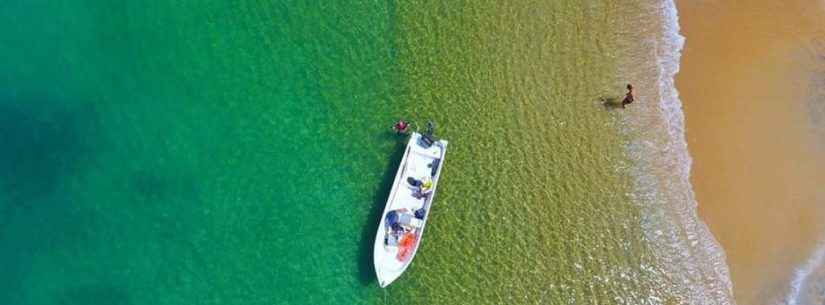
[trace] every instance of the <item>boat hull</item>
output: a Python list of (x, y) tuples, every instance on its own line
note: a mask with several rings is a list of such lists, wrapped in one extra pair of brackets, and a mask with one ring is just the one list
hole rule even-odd
[[(373, 256), (377, 279), (381, 287), (385, 287), (400, 277), (411, 263), (419, 248), (434, 199), (441, 172), (443, 168), (447, 144), (446, 140), (438, 140), (429, 147), (422, 145), (422, 134), (412, 133), (395, 177), (394, 183), (381, 217), (375, 240)], [(395, 240), (398, 235), (396, 230), (387, 218), (391, 212), (397, 214), (407, 214), (415, 212), (419, 212), (415, 219), (409, 220), (411, 224), (403, 229), (403, 235), (396, 245), (389, 240)], [(412, 185), (410, 181), (425, 181), (420, 185)], [(427, 182), (432, 183), (428, 188)]]

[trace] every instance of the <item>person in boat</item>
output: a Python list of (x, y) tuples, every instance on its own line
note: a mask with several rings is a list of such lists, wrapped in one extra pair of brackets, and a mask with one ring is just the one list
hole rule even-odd
[(393, 130), (398, 134), (406, 134), (409, 128), (409, 124), (406, 120), (401, 119), (393, 125)]
[(622, 101), (621, 106), (623, 109), (628, 104), (634, 103), (635, 99), (633, 93), (634, 93), (632, 84), (628, 84), (626, 88), (627, 88), (628, 92), (627, 92), (625, 97)]
[(422, 182), (419, 187), (419, 191), (422, 195), (426, 195), (430, 193), (432, 191), (433, 183), (432, 179), (428, 177), (422, 181)]
[(433, 184), (432, 178), (426, 177), (421, 180), (416, 179), (412, 177), (408, 177), (407, 181), (409, 184), (415, 191), (412, 196), (418, 199), (424, 198), (430, 193), (432, 192)]
[(387, 213), (387, 223), (393, 234), (397, 234), (406, 232), (402, 226), (401, 227), (400, 220), (400, 216), (399, 211), (394, 210)]

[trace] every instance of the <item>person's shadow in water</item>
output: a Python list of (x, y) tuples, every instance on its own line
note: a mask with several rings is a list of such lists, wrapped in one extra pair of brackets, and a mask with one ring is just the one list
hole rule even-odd
[(399, 135), (393, 132), (387, 132), (379, 137), (381, 141), (395, 141), (396, 143), (387, 159), (391, 160), (388, 167), (385, 171), (382, 178), (377, 191), (372, 201), (372, 205), (361, 234), (359, 257), (359, 279), (363, 285), (367, 286), (373, 283), (376, 279), (373, 261), (373, 248), (375, 237), (383, 210), (392, 187), (397, 170), (406, 148), (407, 137)]
[(621, 103), (621, 102), (618, 97), (605, 96), (601, 96), (597, 99), (602, 103), (606, 110), (611, 110), (615, 109), (624, 108)]

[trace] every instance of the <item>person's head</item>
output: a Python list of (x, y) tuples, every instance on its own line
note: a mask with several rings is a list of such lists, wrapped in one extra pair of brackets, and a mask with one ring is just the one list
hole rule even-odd
[(627, 90), (633, 90), (633, 86), (631, 84), (627, 84)]

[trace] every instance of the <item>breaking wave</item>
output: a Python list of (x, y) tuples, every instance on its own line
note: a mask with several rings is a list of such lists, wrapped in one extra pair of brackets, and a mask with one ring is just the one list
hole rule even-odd
[(820, 243), (818, 248), (803, 266), (796, 270), (793, 276), (788, 294), (781, 304), (786, 305), (813, 304), (823, 304), (825, 301), (825, 270), (822, 268), (825, 261), (825, 243)]

